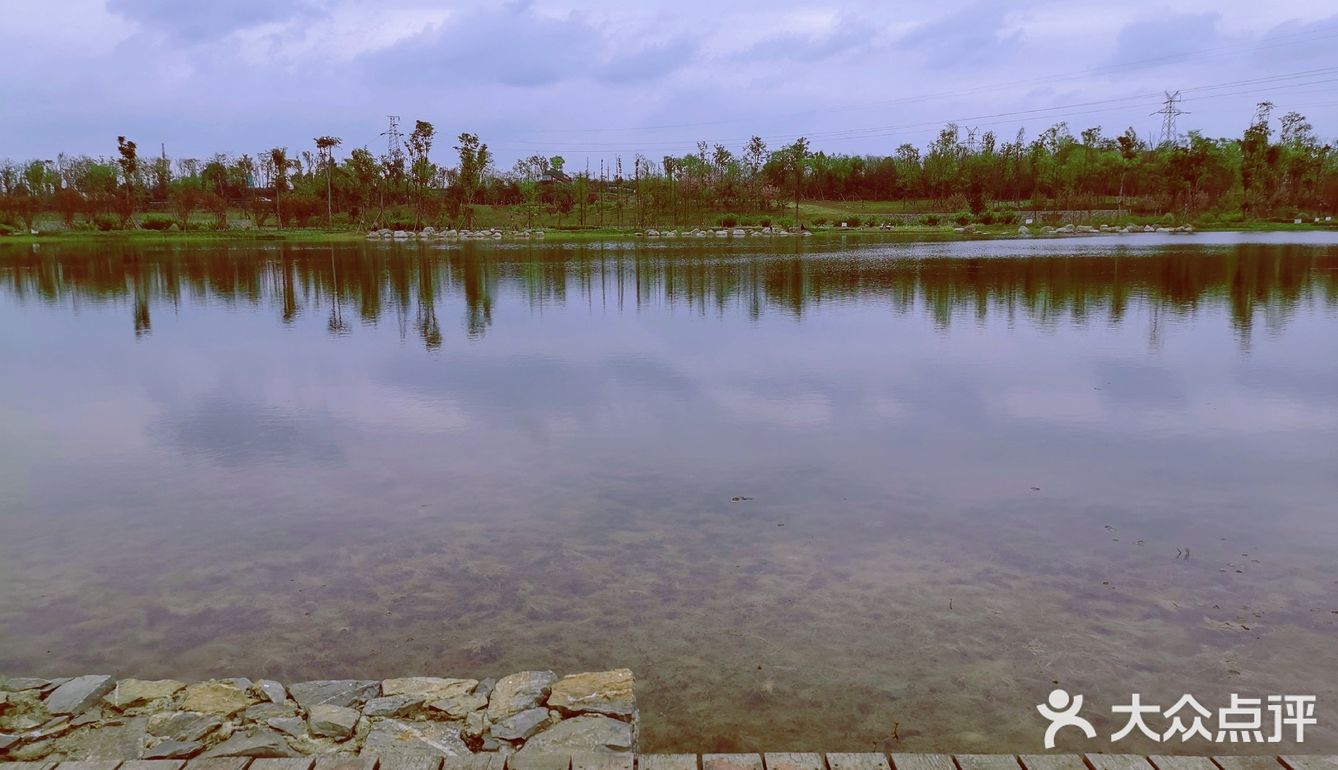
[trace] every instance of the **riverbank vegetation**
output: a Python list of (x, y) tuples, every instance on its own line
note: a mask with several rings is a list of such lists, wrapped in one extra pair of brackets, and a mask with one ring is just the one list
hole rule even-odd
[(533, 155), (500, 170), (488, 145), (473, 133), (459, 133), (444, 164), (436, 127), (421, 119), (401, 142), (394, 134), (383, 154), (359, 146), (340, 157), (343, 141), (335, 136), (315, 137), (310, 148), (273, 147), (260, 153), (192, 158), (141, 155), (135, 140), (117, 136), (115, 156), (0, 161), (0, 234), (43, 232), (215, 232), (257, 237), (286, 230), (320, 227), (320, 232), (436, 228), (552, 229), (598, 233), (657, 227), (924, 227), (1014, 225), (1023, 220), (1124, 222), (1241, 227), (1270, 223), (1329, 222), (1338, 204), (1338, 155), (1296, 111), (1273, 119), (1273, 105), (1264, 102), (1240, 138), (1210, 138), (1198, 133), (1153, 145), (1130, 130), (1108, 137), (1099, 126), (1075, 134), (1062, 122), (1029, 139), (1022, 130), (1009, 139), (948, 124), (925, 149), (904, 143), (888, 155), (852, 155), (814, 151), (805, 138), (773, 149), (757, 136), (740, 149), (700, 142), (694, 152), (653, 160), (640, 154), (574, 170), (562, 156)]

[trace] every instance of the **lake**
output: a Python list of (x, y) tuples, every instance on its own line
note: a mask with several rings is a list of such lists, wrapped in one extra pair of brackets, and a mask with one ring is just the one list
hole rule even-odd
[[(1166, 708), (1186, 692), (1215, 709), (1231, 695), (1315, 694), (1321, 723), (1306, 734), (1305, 752), (1338, 751), (1338, 235), (1271, 233), (912, 243), (900, 240), (480, 244), (408, 243), (0, 246), (0, 674), (51, 676), (94, 672), (143, 677), (267, 676), (283, 680), (421, 674), (485, 677), (533, 667), (568, 672), (626, 666), (637, 672), (645, 750), (1038, 751), (1045, 724), (1034, 709), (1056, 685), (1085, 695), (1098, 740), (1061, 732), (1061, 747), (1204, 752), (1206, 743), (1109, 742), (1124, 722), (1109, 711), (1135, 693)], [(1296, 747), (1237, 745), (1224, 753), (1295, 751)]]

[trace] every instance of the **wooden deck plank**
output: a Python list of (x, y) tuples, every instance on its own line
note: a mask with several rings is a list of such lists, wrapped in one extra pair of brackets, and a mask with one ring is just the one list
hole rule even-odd
[[(404, 752), (402, 753), (387, 753), (375, 755), (379, 762), (378, 770), (440, 770), (443, 761), (442, 757), (429, 754)], [(461, 767), (460, 770), (482, 770), (483, 763), (470, 762), (468, 767)], [(257, 770), (254, 765), (248, 770)]]
[(875, 753), (827, 753), (826, 758), (830, 770), (889, 770), (888, 760), (883, 754)]
[(1254, 755), (1247, 756), (1214, 756), (1212, 760), (1225, 770), (1285, 770), (1275, 757)]
[(1095, 770), (1154, 770), (1145, 756), (1128, 754), (1100, 754), (1090, 753), (1085, 755), (1088, 761)]
[(764, 762), (767, 770), (825, 770), (825, 763), (821, 754), (815, 753), (783, 752), (764, 754)]
[(1023, 766), (1028, 770), (1087, 770), (1087, 767), (1080, 754), (1025, 754), (1018, 757)]
[[(506, 756), (493, 752), (464, 756), (448, 757), (442, 758), (442, 770), (504, 770)], [(383, 760), (386, 755), (382, 754)]]
[(698, 770), (697, 754), (643, 754), (638, 757), (638, 770)]
[(571, 761), (571, 770), (633, 770), (635, 757), (632, 753), (622, 752), (580, 752), (572, 754)]
[(898, 770), (956, 770), (955, 766), (950, 755), (941, 754), (894, 753), (891, 756), (892, 765)]
[[(315, 758), (310, 756), (294, 758), (260, 758), (253, 761), (248, 770), (310, 770)], [(128, 770), (123, 766), (122, 770)]]
[(377, 756), (325, 756), (317, 755), (315, 759), (314, 770), (376, 770)]
[(124, 760), (79, 760), (75, 761), (64, 761), (60, 762), (59, 767), (71, 770), (114, 770), (122, 764)]
[(1185, 756), (1153, 755), (1148, 758), (1158, 770), (1217, 770), (1217, 768), (1209, 758), (1202, 756)]
[(188, 760), (185, 770), (244, 770), (252, 759), (247, 757), (217, 757), (215, 758), (200, 758)]
[(1292, 770), (1338, 770), (1338, 755), (1285, 755), (1280, 758), (1283, 763)]
[(1022, 770), (1015, 756), (1006, 754), (959, 754), (954, 756), (960, 770)]
[(132, 760), (121, 763), (120, 770), (180, 770), (186, 764), (186, 760), (160, 759), (153, 760)]
[(702, 759), (702, 770), (764, 770), (761, 754), (729, 753), (731, 754), (703, 754)]
[(568, 770), (570, 766), (570, 754), (559, 753), (535, 754), (519, 753), (508, 756), (506, 760), (506, 770)]

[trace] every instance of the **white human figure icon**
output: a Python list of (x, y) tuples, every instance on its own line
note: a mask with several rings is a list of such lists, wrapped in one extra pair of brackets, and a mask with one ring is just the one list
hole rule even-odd
[(1057, 688), (1048, 695), (1048, 704), (1038, 704), (1037, 708), (1041, 715), (1051, 722), (1045, 733), (1044, 744), (1046, 749), (1054, 749), (1056, 733), (1063, 727), (1076, 727), (1083, 731), (1088, 739), (1095, 738), (1096, 731), (1089, 721), (1078, 715), (1083, 703), (1083, 695), (1070, 695), (1066, 690)]

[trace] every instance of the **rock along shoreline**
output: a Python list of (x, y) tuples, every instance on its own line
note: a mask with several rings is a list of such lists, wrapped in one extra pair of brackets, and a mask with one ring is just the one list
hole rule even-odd
[(287, 684), (265, 679), (230, 678), (191, 683), (177, 680), (116, 679), (105, 674), (52, 679), (0, 677), (0, 761), (112, 759), (186, 759), (198, 757), (284, 758), (317, 755), (349, 756), (403, 754), (453, 757), (492, 753), (497, 755), (636, 751), (639, 728), (632, 673), (628, 668), (559, 676), (551, 671), (523, 671), (496, 679), (413, 677), (378, 680), (322, 680)]

